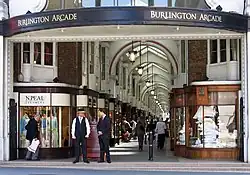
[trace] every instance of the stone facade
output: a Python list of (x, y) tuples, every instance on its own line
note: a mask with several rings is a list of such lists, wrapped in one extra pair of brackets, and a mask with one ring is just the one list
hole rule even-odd
[(206, 80), (207, 78), (206, 70), (207, 60), (207, 41), (205, 40), (192, 40), (188, 41), (188, 82), (189, 84), (195, 81), (199, 81)]
[(81, 79), (82, 71), (82, 62), (81, 64), (82, 56), (82, 43), (74, 42), (59, 42), (57, 46), (58, 58), (58, 76), (59, 82), (64, 83), (70, 84), (72, 85), (76, 85), (80, 86), (82, 83), (82, 77)]

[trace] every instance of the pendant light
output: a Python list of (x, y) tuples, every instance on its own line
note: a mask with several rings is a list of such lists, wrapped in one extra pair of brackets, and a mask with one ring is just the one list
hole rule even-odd
[(139, 76), (142, 76), (143, 72), (143, 67), (141, 65), (141, 40), (140, 42), (140, 64), (138, 68), (138, 72)]
[(132, 40), (132, 51), (129, 51), (129, 60), (132, 62), (134, 62), (136, 57), (137, 52), (135, 50), (134, 52), (133, 42)]

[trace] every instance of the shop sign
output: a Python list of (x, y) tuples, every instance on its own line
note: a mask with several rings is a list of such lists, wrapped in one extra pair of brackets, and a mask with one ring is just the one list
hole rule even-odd
[(85, 8), (71, 9), (52, 11), (47, 11), (45, 12), (19, 16), (9, 19), (4, 24), (4, 31), (4, 35), (9, 36), (19, 33), (37, 30), (51, 29), (60, 28), (85, 26), (106, 25), (121, 23), (125, 25), (134, 24), (147, 24), (176, 25), (197, 27), (222, 28), (240, 31), (245, 31), (247, 28), (247, 17), (238, 14), (224, 13), (212, 10), (187, 9), (177, 8), (165, 8), (157, 7), (151, 8), (145, 7), (108, 7), (106, 8), (91, 8), (93, 9)]
[(42, 16), (27, 18), (18, 20), (18, 27), (22, 27), (37, 24), (42, 24), (54, 22), (59, 22), (76, 21), (77, 19), (77, 13), (61, 13), (63, 14), (58, 14)]
[(191, 12), (187, 12), (169, 11), (156, 11), (152, 10), (151, 9), (150, 14), (151, 19), (157, 19), (174, 20), (179, 20), (184, 21), (182, 20), (192, 21), (209, 22), (209, 23), (212, 22), (219, 23), (223, 22), (222, 16), (221, 15), (217, 15), (202, 13)]
[(20, 106), (50, 106), (50, 94), (44, 93), (38, 93), (40, 94), (32, 93), (28, 93), (26, 94), (20, 94)]

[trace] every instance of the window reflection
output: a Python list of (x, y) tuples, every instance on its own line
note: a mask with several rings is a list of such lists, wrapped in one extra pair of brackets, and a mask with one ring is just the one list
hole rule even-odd
[(116, 0), (116, 5), (119, 6), (132, 6), (132, 2), (135, 0)]
[(82, 1), (82, 6), (85, 7), (95, 7), (95, 0), (86, 0)]
[(113, 6), (114, 4), (114, 0), (101, 0), (101, 6)]

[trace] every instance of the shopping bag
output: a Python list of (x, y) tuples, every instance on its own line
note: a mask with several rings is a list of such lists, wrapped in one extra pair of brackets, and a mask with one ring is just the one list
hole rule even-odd
[(35, 153), (40, 143), (40, 141), (36, 139), (33, 139), (31, 145), (26, 148), (31, 152)]

